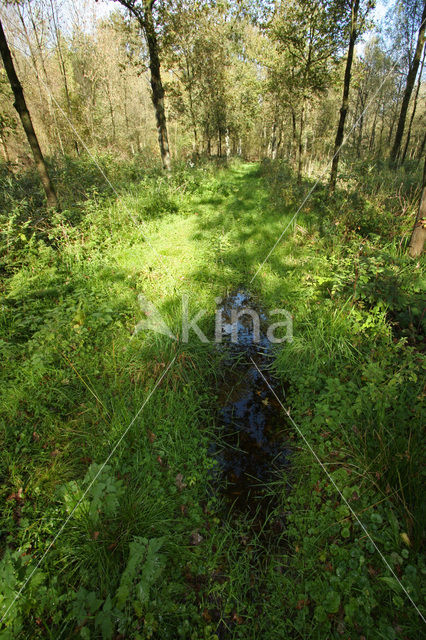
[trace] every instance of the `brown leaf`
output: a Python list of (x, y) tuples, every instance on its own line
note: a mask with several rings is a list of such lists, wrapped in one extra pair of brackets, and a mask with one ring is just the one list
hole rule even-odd
[(240, 616), (235, 612), (233, 614), (232, 620), (238, 624), (239, 625), (243, 624), (243, 618)]
[(343, 621), (340, 621), (337, 625), (337, 632), (341, 635), (343, 635), (345, 631), (345, 625)]
[(195, 546), (199, 545), (202, 541), (203, 539), (201, 535), (200, 535), (198, 531), (195, 531), (191, 533), (191, 544)]
[(24, 498), (23, 497), (23, 489), (21, 486), (15, 494), (15, 492), (9, 495), (7, 499), (8, 500), (15, 500), (19, 502), (22, 502)]
[(208, 622), (212, 621), (211, 620), (211, 616), (208, 610), (206, 609), (204, 609), (202, 613), (202, 617)]
[(187, 485), (187, 484), (183, 482), (183, 475), (180, 473), (179, 472), (176, 476), (175, 481), (177, 487), (181, 492)]
[(155, 441), (156, 437), (156, 436), (153, 432), (148, 429), (148, 438), (151, 444)]
[(51, 457), (55, 457), (61, 452), (57, 449), (54, 450), (50, 453)]
[(92, 535), (92, 538), (95, 540), (97, 540), (99, 536), (99, 531), (94, 531)]

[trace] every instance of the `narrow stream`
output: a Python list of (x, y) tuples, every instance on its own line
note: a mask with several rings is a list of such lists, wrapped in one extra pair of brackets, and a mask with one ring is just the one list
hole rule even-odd
[[(218, 441), (211, 447), (211, 453), (218, 462), (217, 485), (224, 496), (230, 511), (245, 514), (260, 526), (273, 504), (273, 492), (268, 491), (267, 485), (288, 462), (290, 451), (286, 444), (284, 434), (286, 419), (283, 411), (268, 385), (282, 398), (284, 392), (281, 386), (271, 373), (273, 355), (270, 343), (266, 336), (266, 315), (247, 292), (239, 291), (228, 296), (217, 309), (222, 315), (222, 341), (219, 346), (223, 354), (223, 375), (218, 392)], [(258, 331), (254, 330), (253, 318), (248, 310), (254, 311), (260, 319)], [(258, 368), (266, 379), (266, 384)]]

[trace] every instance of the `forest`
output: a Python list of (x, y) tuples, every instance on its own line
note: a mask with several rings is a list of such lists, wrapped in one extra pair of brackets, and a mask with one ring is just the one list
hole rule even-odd
[(416, 640), (423, 636), (426, 612), (424, 423), (425, 367), (426, 111), (426, 0), (0, 0), (0, 640), (66, 639), (135, 640)]

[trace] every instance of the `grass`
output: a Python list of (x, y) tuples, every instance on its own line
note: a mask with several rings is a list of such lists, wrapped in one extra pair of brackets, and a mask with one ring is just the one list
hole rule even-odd
[[(119, 194), (113, 194), (80, 159), (55, 168), (64, 206), (63, 213), (45, 221), (38, 192), (28, 197), (31, 175), (5, 183), (1, 318), (2, 383), (1, 402), (2, 545), (0, 611), (4, 613), (67, 517), (69, 522), (9, 612), (1, 638), (262, 638), (417, 638), (423, 622), (295, 430), (282, 418), (293, 451), (291, 468), (270, 486), (278, 500), (261, 533), (254, 534), (247, 517), (226, 516), (219, 496), (209, 488), (213, 461), (208, 453), (215, 429), (216, 381), (223, 371), (216, 351), (191, 333), (189, 343), (144, 330), (131, 337), (143, 315), (137, 300), (140, 292), (153, 302), (176, 336), (181, 336), (181, 294), (188, 294), (191, 318), (200, 308), (209, 310), (198, 325), (212, 339), (216, 297), (248, 284), (297, 208), (302, 196), (290, 172), (279, 163), (262, 166), (235, 161), (229, 167), (206, 164), (190, 169), (178, 165), (170, 182), (149, 165), (122, 166), (105, 157), (102, 162)], [(294, 419), (416, 603), (421, 605), (424, 565), (419, 550), (422, 536), (421, 397), (421, 269), (404, 255), (402, 239), (410, 224), (410, 188), (416, 182), (409, 174), (406, 215), (401, 217), (385, 186), (346, 184), (332, 201), (319, 189), (250, 285), (266, 310), (285, 307), (294, 315), (294, 342), (276, 349), (275, 371), (288, 389), (286, 400)], [(123, 440), (86, 495), (82, 496), (123, 433)], [(152, 391), (152, 396), (136, 420), (132, 421)], [(156, 381), (175, 360), (156, 390)]]

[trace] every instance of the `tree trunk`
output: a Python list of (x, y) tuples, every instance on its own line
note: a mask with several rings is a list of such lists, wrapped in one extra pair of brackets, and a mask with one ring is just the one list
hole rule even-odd
[(10, 158), (8, 150), (6, 143), (5, 138), (1, 133), (0, 136), (0, 142), (4, 159), (8, 166), (10, 162)]
[[(60, 71), (63, 79), (65, 93), (67, 105), (68, 116), (71, 125), (72, 110), (67, 78), (64, 58), (62, 52), (62, 48), (60, 38), (60, 34), (57, 17), (53, 0), (50, 0), (50, 3), (52, 11), (52, 18), (55, 31), (55, 35), (58, 55)], [(77, 155), (81, 154), (77, 138), (74, 138), (73, 143)]]
[(371, 152), (373, 149), (375, 141), (378, 112), (380, 107), (380, 105), (379, 105), (375, 112), (373, 120), (372, 127), (369, 144), (369, 151)]
[(277, 134), (277, 123), (274, 119), (274, 121), (272, 125), (270, 142), (268, 152), (269, 158), (274, 159), (276, 154)]
[(423, 137), (423, 138), (418, 155), (418, 161), (419, 161), (423, 154), (426, 144), (426, 132)]
[(418, 98), (421, 85), (423, 69), (424, 67), (426, 52), (426, 47), (424, 47), (423, 55), (415, 94), (414, 98), (414, 102), (412, 112), (409, 123), (406, 140), (402, 156), (400, 162), (402, 164), (404, 163), (410, 141), (411, 135), (412, 126), (416, 111)]
[(303, 147), (303, 141), (304, 119), (305, 103), (305, 99), (303, 99), (302, 104), (300, 119), (299, 131), (298, 144), (298, 163), (297, 184), (300, 185), (301, 183), (302, 169)]
[(225, 140), (226, 156), (228, 160), (231, 154), (230, 139), (229, 133), (229, 129), (227, 126), (225, 133)]
[(340, 111), (340, 116), (335, 141), (329, 187), (330, 193), (334, 193), (337, 177), (338, 166), (340, 157), (340, 152), (344, 137), (344, 130), (348, 107), (351, 76), (351, 70), (356, 39), (357, 39), (357, 23), (359, 7), (359, 0), (353, 0), (352, 5), (352, 10), (349, 42), (347, 59), (344, 78), (344, 82), (342, 104)]
[(149, 54), (150, 81), (152, 92), (152, 100), (155, 112), (160, 152), (163, 168), (167, 172), (171, 172), (171, 166), (164, 98), (164, 89), (162, 83), (158, 41), (153, 18), (153, 6), (156, 0), (143, 0), (143, 8), (135, 6), (133, 0), (118, 0), (138, 21), (141, 28), (145, 36)]
[(242, 155), (242, 141), (241, 137), (238, 138), (237, 155), (241, 157)]
[(53, 208), (58, 209), (59, 205), (55, 190), (49, 176), (48, 172), (33, 126), (30, 114), (26, 104), (22, 87), (17, 76), (12, 58), (7, 42), (1, 21), (0, 22), (0, 51), (5, 69), (14, 95), (14, 106), (20, 118), (34, 157), (35, 164), (46, 194), (48, 208)]
[(106, 90), (108, 101), (110, 115), (112, 131), (112, 142), (115, 146), (116, 140), (116, 129), (114, 113), (110, 87), (109, 80), (109, 78), (106, 83)]
[(364, 96), (361, 91), (359, 94), (359, 103), (361, 112), (359, 122), (359, 130), (357, 142), (357, 148), (356, 150), (358, 160), (361, 156), (362, 139), (363, 135), (364, 120), (365, 102)]
[(424, 0), (424, 4), (420, 27), (419, 30), (416, 48), (413, 59), (410, 65), (406, 81), (406, 85), (404, 94), (396, 133), (393, 147), (391, 153), (391, 160), (394, 164), (396, 162), (400, 153), (400, 149), (403, 136), (406, 118), (411, 95), (413, 89), (419, 66), (425, 39), (426, 15), (426, 0)]
[[(28, 3), (29, 14), (40, 60), (40, 64), (43, 72), (44, 81), (42, 83), (47, 91), (51, 113), (54, 125), (56, 129), (59, 146), (63, 156), (65, 153), (61, 133), (57, 118), (53, 97), (53, 92), (48, 73), (44, 62), (42, 45), (39, 37), (37, 28), (31, 6), (31, 3)], [(29, 47), (31, 52), (30, 39), (26, 28), (24, 18), (19, 9), (18, 9), (23, 26), (26, 34)], [(33, 54), (34, 59), (33, 64), (38, 81), (38, 72), (35, 55)]]
[(147, 42), (149, 53), (150, 80), (152, 91), (152, 99), (155, 111), (160, 151), (163, 168), (166, 172), (171, 172), (170, 154), (164, 100), (164, 90), (161, 77), (158, 42), (153, 19), (152, 9), (154, 2), (145, 2), (145, 12), (143, 26)]
[[(46, 101), (38, 68), (37, 59), (33, 49), (32, 45), (19, 3), (16, 4), (17, 11), (30, 54), (31, 63), (35, 74), (39, 96), (40, 104), (40, 109), (45, 105)], [(52, 153), (52, 148), (51, 131), (53, 130), (51, 119), (53, 120), (51, 105), (51, 101), (49, 101), (47, 105), (50, 118), (48, 120), (46, 126), (46, 120), (43, 116), (41, 119), (46, 140), (46, 145), (48, 153)]]
[(280, 148), (282, 141), (282, 124), (281, 122), (279, 130), (279, 134), (277, 142), (273, 151), (272, 158), (274, 160), (277, 158), (278, 152)]
[(423, 174), (422, 191), (420, 197), (419, 207), (409, 245), (409, 253), (411, 257), (416, 257), (422, 254), (426, 237), (426, 156), (425, 161)]
[(193, 152), (195, 156), (199, 155), (197, 126), (195, 114), (193, 101), (192, 86), (192, 74), (190, 68), (189, 61), (187, 56), (185, 56), (186, 69), (188, 81), (187, 85), (187, 89), (189, 102), (189, 107), (192, 127), (193, 133)]

